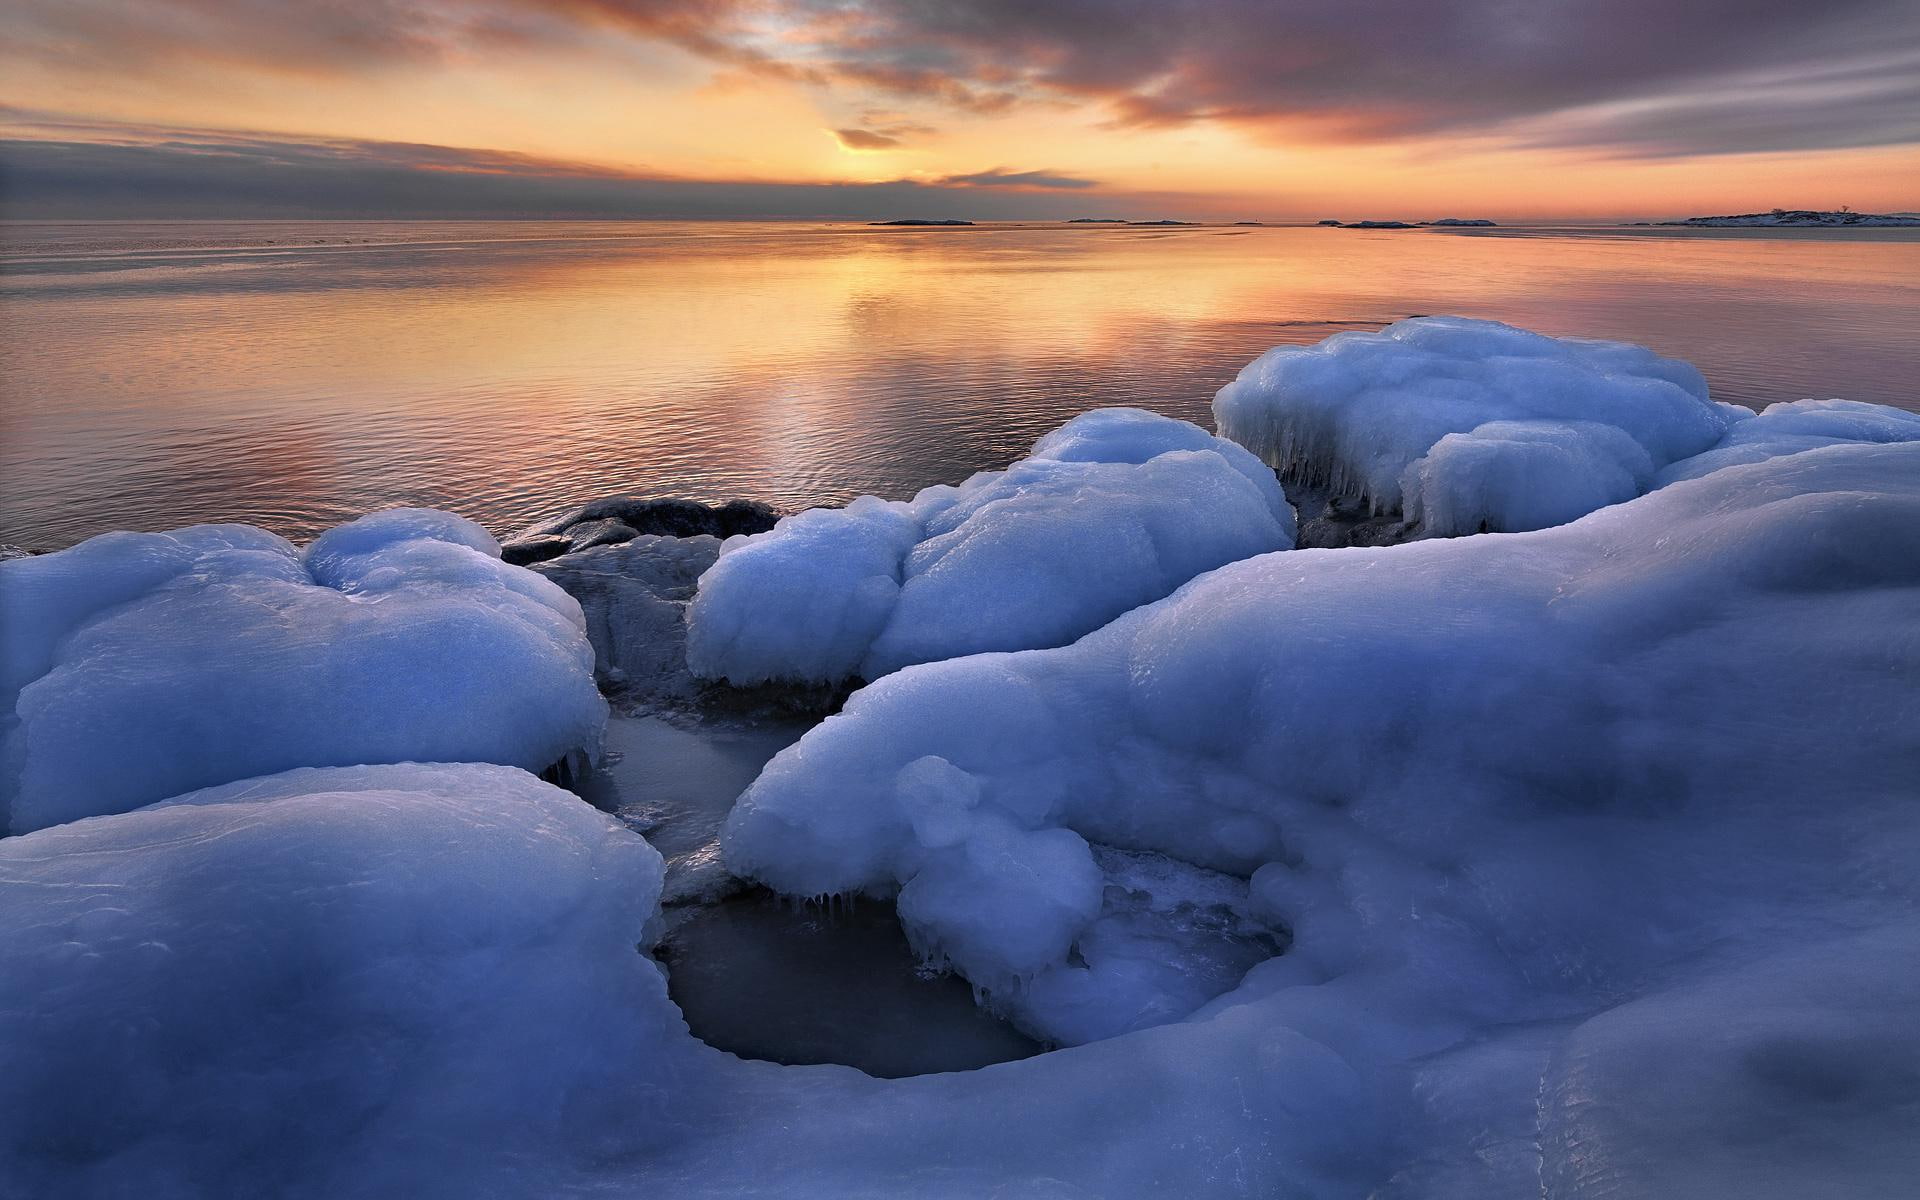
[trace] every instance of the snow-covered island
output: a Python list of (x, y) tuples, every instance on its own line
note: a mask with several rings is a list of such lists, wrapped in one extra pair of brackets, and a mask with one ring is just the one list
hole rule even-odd
[(1703, 227), (1920, 227), (1920, 216), (1901, 214), (1874, 214), (1839, 210), (1835, 211), (1775, 209), (1765, 213), (1697, 217), (1655, 223), (1662, 226)]
[[(0, 1195), (82, 1197), (1020, 1196), (1430, 1198), (1895, 1195), (1911, 1188), (1920, 1075), (1920, 413), (1830, 398), (1750, 410), (1714, 400), (1694, 367), (1631, 344), (1549, 337), (1479, 320), (1424, 318), (1266, 352), (1217, 393), (1214, 431), (1135, 409), (1093, 410), (1048, 433), (1011, 465), (916, 493), (776, 516), (761, 505), (615, 500), (581, 506), (506, 543), (455, 514), (396, 508), (341, 525), (303, 547), (246, 525), (107, 535), (57, 553), (0, 559), (0, 1014)], [(878, 905), (928, 972), (947, 972), (1045, 1054), (905, 1079), (737, 1056), (699, 1040), (669, 986), (701, 965), (661, 946), (752, 887), (814, 915)], [(700, 839), (675, 831), (673, 759), (652, 762), (646, 813), (594, 808), (612, 734), (645, 711), (692, 740), (742, 737), (770, 697), (817, 710)], [(844, 1022), (868, 1022), (876, 1006), (853, 979)]]

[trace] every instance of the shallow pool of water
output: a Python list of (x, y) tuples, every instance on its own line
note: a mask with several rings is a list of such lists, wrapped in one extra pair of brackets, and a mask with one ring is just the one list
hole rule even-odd
[(786, 902), (761, 889), (746, 889), (724, 871), (719, 835), (729, 809), (766, 763), (809, 727), (798, 721), (739, 724), (616, 713), (608, 724), (605, 761), (577, 784), (582, 796), (646, 836), (666, 860), (662, 940), (655, 953), (668, 968), (669, 991), (697, 1037), (737, 1055), (791, 1064), (841, 1063), (884, 1078), (969, 1069), (1037, 1054), (1043, 1047), (974, 1005), (970, 986), (955, 976), (921, 969), (889, 903), (865, 901), (828, 909)]

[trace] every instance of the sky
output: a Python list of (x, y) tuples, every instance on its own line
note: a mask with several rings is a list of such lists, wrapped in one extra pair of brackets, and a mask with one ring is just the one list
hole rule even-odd
[(1791, 208), (1920, 209), (1920, 2), (1900, 0), (856, 0), (0, 0), (0, 215), (13, 218), (270, 217), (627, 217), (1301, 219), (1634, 219)]

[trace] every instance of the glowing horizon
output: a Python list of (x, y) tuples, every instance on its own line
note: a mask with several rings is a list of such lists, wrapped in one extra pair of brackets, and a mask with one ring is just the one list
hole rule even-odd
[(448, 0), (401, 10), (364, 0), (308, 11), (243, 0), (177, 0), (135, 7), (112, 0), (25, 0), (9, 10), (0, 111), (8, 215), (331, 215), (354, 208), (422, 215), (1161, 217), (1269, 220), (1339, 218), (1629, 219), (1794, 207), (1897, 211), (1920, 207), (1920, 22), (1908, 6), (1853, 0), (1810, 14), (1793, 4), (1699, 0), (1677, 16), (1647, 0), (1576, 4), (1517, 18), (1494, 0), (1360, 17), (1327, 0), (1289, 6), (1197, 5), (1148, 17), (1096, 0), (1040, 12), (983, 0), (938, 9), (772, 0), (706, 5), (683, 0)]

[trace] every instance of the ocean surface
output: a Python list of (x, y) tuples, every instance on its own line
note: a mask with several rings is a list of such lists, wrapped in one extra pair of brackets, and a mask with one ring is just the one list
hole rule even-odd
[(1551, 333), (1630, 339), (1698, 364), (1720, 399), (1757, 407), (1779, 400), (1836, 396), (1920, 409), (1920, 230), (1497, 229), (1480, 231), (1004, 225), (933, 229), (774, 223), (336, 222), (8, 223), (0, 232), (0, 542), (51, 550), (110, 529), (161, 529), (203, 521), (252, 521), (297, 539), (374, 508), (419, 503), (466, 513), (503, 536), (584, 500), (611, 494), (765, 499), (787, 510), (872, 492), (893, 496), (1007, 463), (1044, 431), (1089, 406), (1137, 405), (1208, 424), (1211, 394), (1264, 348), (1429, 313), (1496, 318)]

